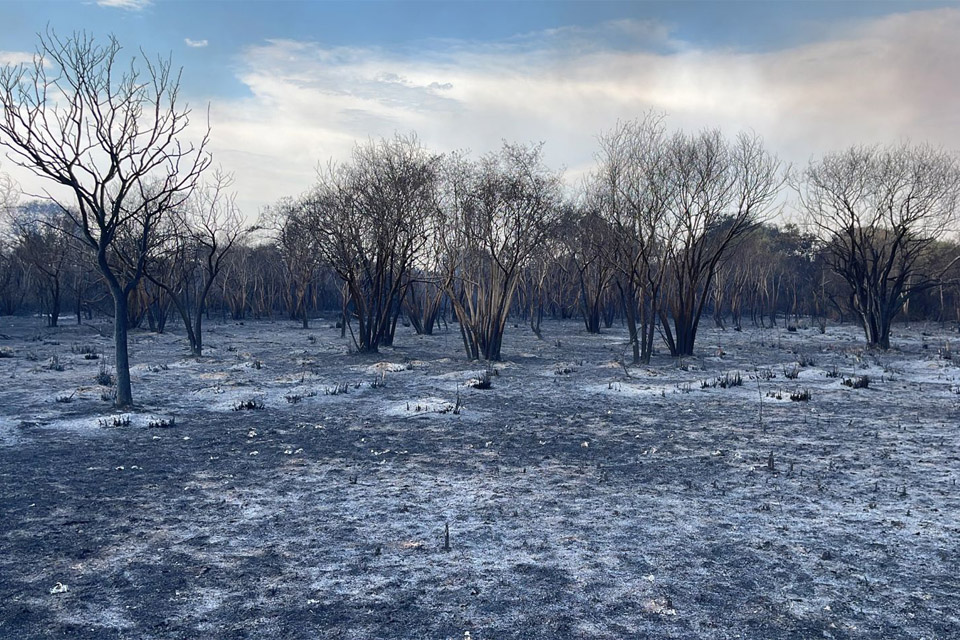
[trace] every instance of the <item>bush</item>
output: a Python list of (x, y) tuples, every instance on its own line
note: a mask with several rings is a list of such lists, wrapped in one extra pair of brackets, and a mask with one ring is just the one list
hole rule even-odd
[(800, 402), (809, 401), (811, 397), (809, 390), (805, 389), (800, 390), (796, 390), (790, 393), (790, 400), (796, 402)]
[(727, 373), (722, 376), (717, 378), (713, 381), (701, 381), (701, 389), (711, 388), (715, 388), (719, 387), (724, 389), (734, 387), (738, 387), (743, 385), (743, 380), (741, 374), (737, 372), (732, 373)]
[(478, 389), (492, 389), (492, 376), (495, 373), (488, 369), (487, 369), (476, 378), (467, 382), (468, 386)]
[(107, 371), (106, 364), (102, 359), (99, 364), (98, 374), (95, 377), (95, 381), (98, 385), (105, 386), (113, 386), (114, 382), (113, 376)]
[(264, 406), (263, 402), (255, 399), (250, 399), (238, 402), (233, 408), (233, 411), (252, 410), (263, 410)]
[(131, 420), (129, 416), (125, 415), (122, 415), (98, 420), (99, 425), (103, 427), (125, 427), (131, 425)]
[(98, 358), (98, 351), (95, 346), (87, 345), (78, 345), (74, 344), (71, 348), (72, 353), (79, 355), (88, 356), (92, 355), (94, 358), (86, 358), (89, 359), (94, 359)]
[(338, 383), (333, 387), (329, 387), (324, 389), (324, 395), (328, 395), (333, 396), (348, 393), (350, 387), (348, 383)]
[(869, 376), (863, 375), (865, 376), (855, 376), (851, 378), (845, 378), (842, 382), (843, 385), (855, 389), (865, 389), (869, 387), (870, 381)]
[(802, 353), (798, 355), (797, 364), (801, 367), (809, 367), (815, 365), (815, 361), (810, 355)]

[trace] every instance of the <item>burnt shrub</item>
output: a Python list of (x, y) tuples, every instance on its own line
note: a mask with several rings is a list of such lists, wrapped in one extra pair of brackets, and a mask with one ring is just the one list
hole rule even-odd
[(712, 388), (720, 388), (725, 389), (735, 387), (743, 386), (743, 380), (740, 372), (729, 373), (729, 372), (711, 381), (701, 381), (701, 389)]
[(489, 369), (487, 369), (478, 376), (478, 377), (467, 382), (467, 385), (473, 388), (484, 390), (492, 388), (492, 376), (495, 374)]
[(850, 378), (845, 378), (841, 381), (843, 385), (854, 389), (865, 389), (869, 387), (870, 381), (869, 377), (865, 375), (861, 376), (854, 376)]
[(106, 363), (102, 360), (100, 360), (98, 372), (95, 378), (95, 382), (99, 385), (109, 387), (114, 385), (114, 377), (107, 369)]

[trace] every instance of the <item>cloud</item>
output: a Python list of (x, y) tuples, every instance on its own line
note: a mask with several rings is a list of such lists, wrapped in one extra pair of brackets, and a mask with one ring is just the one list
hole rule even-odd
[(898, 14), (844, 25), (843, 31), (824, 24), (818, 39), (800, 45), (759, 52), (699, 48), (676, 38), (669, 28), (654, 23), (626, 21), (524, 34), (497, 43), (431, 40), (415, 52), (331, 46), (295, 40), (271, 40), (245, 50), (236, 62), (237, 79), (248, 89), (244, 98), (190, 97), (191, 105), (211, 105), (212, 145), (216, 162), (237, 175), (238, 202), (250, 217), (262, 206), (307, 189), (314, 180), (317, 163), (346, 158), (357, 141), (415, 131), (427, 147), (440, 151), (471, 149), (476, 155), (497, 148), (502, 141), (545, 141), (544, 156), (553, 167), (565, 167), (570, 184), (593, 166), (598, 134), (613, 127), (617, 120), (637, 117), (651, 109), (668, 113), (667, 127), (691, 130), (717, 126), (730, 136), (749, 129), (763, 136), (769, 148), (797, 166), (832, 149), (863, 143), (925, 141), (960, 151), (960, 89), (953, 63), (960, 58), (960, 8)]
[(185, 38), (184, 41), (187, 46), (193, 48), (202, 48), (207, 47), (209, 43), (207, 39), (198, 40), (194, 40), (189, 38)]
[(34, 57), (34, 53), (22, 52), (0, 51), (0, 65), (11, 65), (28, 64), (33, 62)]
[(522, 34), (510, 38), (499, 45), (502, 50), (509, 50), (547, 53), (552, 56), (571, 57), (599, 51), (634, 51), (639, 50), (664, 52), (682, 49), (688, 45), (674, 37), (669, 26), (663, 23), (651, 20), (622, 19), (603, 22), (595, 25), (581, 25), (565, 26)]
[[(242, 100), (212, 103), (214, 146), (222, 163), (236, 165), (239, 185), (249, 184), (249, 206), (308, 188), (317, 162), (346, 157), (357, 140), (415, 130), (429, 147), (442, 151), (465, 147), (480, 153), (499, 147), (501, 140), (546, 141), (545, 156), (555, 167), (566, 166), (571, 180), (593, 165), (597, 134), (650, 109), (667, 112), (667, 126), (691, 129), (720, 126), (729, 136), (747, 128), (764, 136), (770, 149), (798, 165), (826, 151), (851, 144), (914, 139), (960, 149), (960, 91), (951, 62), (960, 59), (960, 9), (894, 15), (853, 25), (847, 32), (801, 46), (762, 53), (703, 50), (677, 40), (661, 25), (620, 21), (591, 29), (569, 28), (524, 35), (499, 43), (447, 42), (414, 56), (376, 49), (332, 48), (309, 42), (273, 40), (245, 51), (238, 76), (252, 95)], [(614, 47), (608, 43), (612, 33), (621, 38)]]
[(151, 5), (153, 0), (96, 0), (97, 5), (103, 7), (124, 9), (122, 10), (138, 11), (142, 10)]

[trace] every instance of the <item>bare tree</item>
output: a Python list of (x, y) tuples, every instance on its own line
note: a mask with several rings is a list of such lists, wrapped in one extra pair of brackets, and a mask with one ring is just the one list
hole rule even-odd
[(522, 310), (526, 313), (530, 328), (539, 339), (543, 339), (541, 327), (544, 314), (547, 295), (548, 281), (551, 272), (559, 268), (561, 263), (563, 251), (563, 244), (557, 237), (545, 237), (541, 243), (532, 251), (523, 269), (518, 284), (518, 302)]
[(189, 200), (171, 213), (164, 222), (160, 235), (163, 241), (145, 272), (147, 278), (170, 296), (171, 302), (180, 315), (184, 325), (192, 355), (201, 357), (203, 349), (202, 324), (212, 287), (225, 266), (225, 259), (245, 233), (242, 216), (236, 206), (234, 196), (228, 192), (233, 177), (217, 172), (212, 181), (196, 189)]
[(563, 241), (567, 251), (565, 266), (571, 270), (579, 289), (579, 307), (587, 332), (596, 334), (601, 332), (603, 310), (607, 291), (615, 274), (616, 265), (611, 258), (610, 248), (615, 241), (614, 235), (607, 219), (603, 216), (601, 202), (588, 199), (586, 203), (569, 208), (563, 224)]
[(406, 292), (403, 299), (403, 309), (416, 333), (422, 335), (432, 335), (437, 324), (441, 317), (441, 312), (444, 307), (444, 290), (442, 289), (438, 271), (431, 269), (415, 269), (410, 275), (406, 287)]
[(666, 297), (673, 326), (669, 323), (665, 308), (661, 310), (661, 325), (670, 353), (675, 356), (692, 355), (699, 323), (720, 263), (729, 256), (731, 248), (760, 222), (770, 215), (784, 180), (778, 160), (766, 152), (759, 137), (742, 134), (733, 142), (726, 141), (717, 129), (693, 135), (675, 133), (666, 147), (666, 211), (665, 224), (670, 234), (663, 236), (668, 274)]
[(10, 217), (16, 252), (24, 263), (29, 264), (38, 274), (38, 297), (42, 310), (46, 312), (48, 326), (57, 327), (59, 322), (63, 290), (72, 265), (71, 254), (73, 236), (71, 219), (60, 212), (58, 207), (50, 207), (41, 202), (34, 201), (20, 206)]
[(523, 267), (535, 250), (553, 232), (559, 208), (559, 178), (542, 165), (541, 145), (530, 147), (505, 143), (499, 152), (488, 154), (474, 164), (457, 157), (449, 163), (450, 211), (444, 236), (449, 258), (445, 287), (458, 319), (467, 356), (474, 359), (500, 360), (504, 330), (511, 305)]
[(444, 244), (438, 236), (439, 230), (444, 228), (444, 209), (437, 205), (425, 222), (424, 231), (424, 242), (414, 259), (407, 275), (407, 282), (403, 299), (403, 310), (417, 334), (424, 335), (432, 335), (445, 307), (445, 292), (443, 286), (443, 266), (446, 260)]
[(300, 318), (303, 329), (309, 329), (309, 317), (307, 305), (307, 295), (323, 259), (318, 247), (311, 217), (311, 205), (308, 198), (285, 198), (276, 205), (265, 210), (258, 226), (272, 230), (275, 234), (276, 247), (281, 259), (286, 280), (285, 294), (289, 301), (287, 305), (292, 318)]
[(391, 140), (382, 140), (357, 146), (350, 164), (329, 167), (320, 177), (320, 184), (305, 200), (305, 210), (310, 221), (309, 225), (319, 253), (343, 280), (352, 310), (345, 319), (348, 323), (355, 317), (358, 327), (356, 332), (350, 331), (359, 352), (376, 352), (380, 345), (391, 345), (410, 272), (427, 240), (428, 221), (432, 219), (437, 205), (440, 156), (427, 152), (414, 137), (398, 136)]
[(14, 212), (20, 197), (20, 191), (19, 187), (14, 179), (6, 173), (0, 171), (0, 220), (5, 220)]
[(604, 245), (606, 261), (617, 270), (613, 281), (620, 295), (633, 353), (633, 364), (650, 362), (666, 271), (667, 245), (675, 237), (668, 214), (669, 184), (666, 178), (666, 138), (661, 115), (650, 113), (640, 119), (621, 123), (600, 137), (599, 167), (587, 187), (587, 199), (611, 229), (610, 241)]
[(68, 192), (74, 206), (66, 206), (63, 196), (46, 193), (74, 220), (80, 239), (96, 256), (96, 264), (113, 296), (117, 378), (116, 406), (132, 405), (127, 338), (127, 299), (141, 279), (156, 226), (161, 217), (184, 202), (211, 159), (205, 154), (206, 136), (196, 145), (181, 142), (191, 111), (178, 105), (179, 77), (168, 60), (133, 60), (127, 68), (117, 59), (122, 48), (114, 37), (103, 46), (84, 33), (62, 39), (50, 31), (41, 37), (32, 65), (5, 66), (0, 73), (0, 101), (3, 107), (0, 140), (14, 162), (61, 187), (59, 193)]
[(18, 265), (13, 255), (12, 247), (14, 240), (10, 227), (9, 222), (19, 200), (19, 188), (16, 182), (6, 173), (0, 171), (0, 313), (9, 312), (15, 295), (15, 284)]
[(796, 184), (802, 208), (812, 231), (823, 244), (831, 268), (846, 281), (851, 290), (853, 306), (861, 321), (868, 345), (889, 349), (891, 323), (912, 296), (935, 285), (941, 275), (958, 257), (935, 267), (930, 258), (934, 243), (955, 229), (960, 201), (960, 163), (955, 155), (926, 146), (899, 145), (887, 147), (855, 147), (825, 156), (822, 160), (811, 162)]

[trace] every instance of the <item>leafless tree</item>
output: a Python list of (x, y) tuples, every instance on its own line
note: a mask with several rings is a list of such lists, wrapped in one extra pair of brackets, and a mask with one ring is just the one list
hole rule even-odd
[(42, 202), (34, 202), (18, 207), (10, 217), (15, 250), (21, 261), (31, 266), (37, 274), (38, 297), (47, 318), (48, 326), (54, 327), (58, 326), (61, 309), (62, 296), (72, 265), (73, 223), (69, 217), (60, 212), (58, 207), (45, 207)]
[(616, 268), (615, 261), (611, 259), (611, 246), (616, 241), (613, 230), (603, 215), (601, 202), (587, 198), (581, 205), (568, 208), (561, 228), (567, 259), (560, 265), (570, 269), (578, 287), (580, 312), (587, 332), (596, 334), (601, 332), (603, 310), (607, 291), (613, 280)]
[[(7, 174), (0, 170), (0, 293), (5, 301), (7, 297), (14, 270), (12, 251), (13, 236), (9, 221), (16, 208), (19, 198), (19, 188), (15, 181)], [(7, 304), (0, 305), (0, 314), (4, 311)]]
[(318, 247), (311, 216), (311, 202), (305, 198), (286, 198), (264, 211), (258, 226), (270, 229), (275, 235), (275, 243), (282, 262), (286, 279), (286, 296), (289, 300), (287, 305), (292, 318), (300, 318), (303, 329), (309, 329), (309, 317), (307, 303), (307, 295), (323, 259)]
[(20, 190), (15, 180), (7, 173), (0, 171), (0, 220), (6, 220), (12, 214), (16, 207), (20, 197)]
[(445, 307), (445, 292), (443, 286), (443, 266), (446, 262), (445, 245), (438, 236), (439, 230), (444, 228), (444, 208), (438, 205), (434, 207), (424, 226), (424, 242), (414, 259), (407, 275), (407, 282), (403, 299), (403, 310), (417, 334), (424, 335), (432, 335)]
[(146, 277), (167, 294), (180, 315), (184, 325), (192, 355), (201, 357), (203, 348), (202, 324), (212, 287), (224, 268), (225, 259), (245, 234), (242, 216), (236, 206), (233, 194), (228, 191), (232, 184), (232, 176), (216, 172), (212, 181), (199, 187), (183, 205), (171, 212), (160, 229), (161, 244), (145, 272)]
[(613, 281), (620, 295), (632, 347), (634, 364), (650, 362), (666, 270), (667, 247), (674, 234), (667, 212), (669, 196), (666, 166), (666, 137), (661, 116), (651, 113), (639, 119), (622, 123), (600, 137), (599, 167), (587, 186), (587, 199), (611, 229), (610, 242), (604, 245), (607, 262), (617, 270)]
[(356, 147), (350, 163), (331, 166), (321, 174), (318, 186), (305, 200), (305, 212), (319, 253), (325, 261), (343, 279), (352, 309), (345, 320), (357, 319), (357, 332), (351, 331), (358, 352), (376, 352), (380, 345), (391, 345), (409, 276), (417, 258), (427, 241), (428, 221), (432, 219), (437, 206), (440, 157), (425, 150), (416, 138), (399, 136), (389, 140), (372, 141)]
[(541, 243), (533, 249), (523, 269), (518, 284), (518, 303), (526, 315), (531, 329), (538, 339), (543, 339), (541, 328), (548, 294), (548, 281), (551, 273), (559, 268), (563, 264), (565, 248), (563, 243), (556, 233), (549, 237), (545, 237)]
[(655, 327), (658, 323), (672, 356), (692, 355), (700, 319), (713, 290), (711, 285), (721, 264), (735, 244), (770, 213), (783, 181), (779, 162), (765, 151), (759, 137), (743, 134), (730, 143), (715, 129), (692, 135), (680, 132), (667, 136), (660, 116), (650, 114), (639, 120), (622, 123), (601, 137), (600, 165), (593, 183), (603, 214), (616, 231), (617, 243), (611, 243), (619, 273), (616, 283), (621, 292), (636, 363), (649, 361)]
[(6, 66), (0, 71), (0, 101), (4, 110), (0, 126), (0, 143), (8, 149), (12, 161), (59, 186), (58, 192), (46, 196), (59, 202), (78, 228), (80, 238), (93, 254), (113, 297), (117, 379), (116, 406), (132, 405), (126, 323), (128, 294), (139, 284), (158, 220), (185, 201), (210, 160), (205, 151), (207, 136), (196, 145), (184, 143), (182, 139), (189, 121), (190, 110), (178, 104), (179, 76), (168, 60), (135, 59), (125, 67), (118, 58), (121, 48), (115, 37), (100, 45), (88, 34), (79, 33), (64, 39), (49, 31), (41, 37), (33, 64)]
[(831, 268), (844, 279), (851, 290), (853, 306), (861, 321), (868, 345), (889, 349), (891, 323), (912, 296), (936, 284), (940, 276), (958, 257), (935, 267), (930, 258), (933, 244), (955, 230), (960, 200), (960, 163), (955, 155), (926, 146), (853, 147), (812, 162), (795, 184), (811, 231), (822, 241)]
[(784, 181), (779, 161), (765, 150), (760, 137), (742, 134), (731, 142), (724, 139), (717, 129), (693, 135), (675, 133), (666, 147), (666, 212), (665, 223), (670, 235), (664, 237), (668, 275), (666, 294), (672, 329), (665, 309), (661, 309), (661, 324), (668, 347), (673, 356), (692, 355), (699, 323), (720, 263), (729, 256), (731, 248), (775, 209), (777, 196)]
[(451, 192), (448, 202), (450, 210), (443, 236), (448, 248), (449, 263), (446, 270), (445, 287), (458, 319), (466, 352), (472, 359), (500, 360), (504, 330), (511, 305), (523, 267), (535, 250), (553, 231), (559, 209), (559, 177), (543, 167), (540, 144), (532, 147), (505, 143), (499, 152), (488, 154), (474, 164), (456, 156), (448, 165), (448, 179)]

